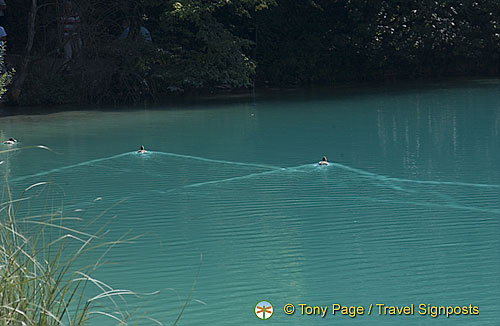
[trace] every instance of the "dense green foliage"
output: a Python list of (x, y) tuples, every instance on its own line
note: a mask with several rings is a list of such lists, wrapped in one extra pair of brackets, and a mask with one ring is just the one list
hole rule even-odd
[[(60, 21), (64, 6), (64, 0), (24, 0), (18, 2), (10, 1), (6, 27), (9, 37), (9, 54), (13, 54), (11, 61), (14, 65), (24, 53), (29, 33), (29, 9), (36, 1), (35, 37), (30, 57), (29, 74), (22, 88), (20, 102), (28, 104), (74, 102), (134, 102), (179, 92), (201, 89), (250, 87), (255, 83), (279, 86), (321, 84), (331, 85), (335, 82), (449, 76), (498, 75), (500, 55), (500, 0), (481, 2), (466, 0), (405, 2), (392, 0), (209, 0), (185, 0), (177, 1), (147, 0), (73, 1), (81, 18), (80, 35), (83, 47), (67, 68), (63, 63), (63, 27)], [(131, 19), (130, 36), (124, 40), (119, 40), (123, 19)], [(141, 38), (140, 26), (146, 27), (151, 33), (152, 43)]]
[(474, 1), (425, 1), (414, 2), (367, 0), (335, 1), (324, 0), (308, 1), (296, 1), (282, 0), (276, 9), (263, 13), (258, 21), (260, 28), (259, 48), (266, 48), (258, 52), (259, 76), (279, 84), (289, 82), (293, 84), (342, 80), (370, 80), (391, 77), (430, 77), (450, 75), (495, 74), (498, 68), (500, 36), (499, 1), (491, 1), (480, 4)]
[(2, 67), (2, 69), (0, 73), (0, 101), (2, 101), (5, 94), (7, 90), (6, 87), (10, 82), (12, 77), (13, 71), (10, 71), (10, 72), (3, 68), (4, 66), (5, 68), (4, 61), (4, 55), (5, 47), (4, 45), (0, 45), (0, 67)]

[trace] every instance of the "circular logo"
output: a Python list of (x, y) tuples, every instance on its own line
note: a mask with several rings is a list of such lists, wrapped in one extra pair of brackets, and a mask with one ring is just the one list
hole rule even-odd
[(284, 310), (285, 314), (290, 315), (294, 314), (295, 310), (295, 308), (293, 304), (287, 304), (284, 306)]
[(269, 319), (273, 314), (274, 310), (273, 305), (268, 301), (264, 300), (259, 302), (255, 305), (254, 313), (255, 312), (256, 317), (263, 320)]

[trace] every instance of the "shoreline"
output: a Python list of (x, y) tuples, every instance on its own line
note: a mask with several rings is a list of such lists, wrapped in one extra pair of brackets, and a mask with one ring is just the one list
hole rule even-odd
[(243, 103), (254, 102), (263, 99), (271, 99), (275, 96), (293, 92), (292, 96), (308, 95), (331, 96), (352, 96), (367, 95), (373, 92), (378, 93), (382, 91), (389, 92), (406, 91), (410, 88), (417, 90), (425, 90), (434, 87), (441, 87), (452, 88), (468, 86), (472, 84), (482, 85), (489, 84), (500, 84), (500, 77), (476, 76), (478, 77), (455, 77), (426, 80), (408, 80), (400, 81), (340, 83), (333, 86), (323, 85), (288, 87), (260, 87), (244, 89), (213, 90), (205, 89), (195, 92), (174, 95), (170, 97), (161, 97), (154, 100), (141, 103), (102, 104), (74, 103), (42, 106), (38, 105), (30, 106), (6, 106), (3, 102), (0, 106), (0, 118), (18, 116), (32, 116), (68, 112), (100, 111), (105, 112), (124, 112), (148, 109), (153, 110), (168, 110), (170, 105), (173, 108), (195, 106), (206, 104), (216, 104), (220, 102), (224, 104), (239, 102)]

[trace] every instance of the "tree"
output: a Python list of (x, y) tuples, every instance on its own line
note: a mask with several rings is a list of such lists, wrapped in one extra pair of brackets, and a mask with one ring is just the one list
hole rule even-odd
[[(80, 55), (70, 62), (71, 74), (64, 73), (61, 51), (64, 41), (60, 17), (64, 0), (25, 0), (12, 3), (9, 18), (9, 53), (21, 54), (22, 60), (18, 60), (16, 81), (11, 93), (24, 104), (54, 104), (72, 102), (137, 102), (178, 92), (202, 89), (248, 87), (257, 82), (280, 86), (326, 84), (349, 81), (374, 81), (389, 78), (423, 78), (460, 75), (494, 75), (499, 70), (500, 24), (497, 11), (500, 0), (481, 3), (473, 0), (424, 0), (417, 3), (397, 0), (176, 0), (72, 0), (80, 13), (83, 45)], [(127, 40), (119, 40), (124, 19), (133, 20)], [(150, 31), (153, 42), (144, 42), (137, 36), (143, 26)]]

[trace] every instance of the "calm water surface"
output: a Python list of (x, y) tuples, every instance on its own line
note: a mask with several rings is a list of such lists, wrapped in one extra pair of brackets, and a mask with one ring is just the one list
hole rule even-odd
[[(130, 298), (130, 312), (140, 305), (131, 321), (146, 315), (165, 324), (173, 324), (196, 278), (196, 289), (179, 325), (333, 325), (498, 325), (500, 321), (500, 90), (499, 81), (483, 81), (459, 86), (441, 85), (418, 89), (366, 90), (324, 95), (283, 93), (271, 98), (225, 103), (212, 101), (207, 104), (121, 112), (76, 112), (0, 118), (0, 134), (3, 139), (13, 136), (21, 140), (17, 147), (45, 144), (58, 153), (32, 149), (11, 153), (1, 167), (16, 195), (33, 183), (52, 180), (51, 199), (64, 195), (64, 213), (89, 221), (106, 210), (102, 217), (88, 227), (94, 231), (106, 224), (108, 240), (141, 235), (134, 243), (115, 246), (107, 255), (101, 268), (92, 275), (116, 288), (146, 293), (161, 291), (155, 297)], [(378, 312), (354, 318), (331, 315), (331, 303), (365, 306), (378, 303), (400, 306), (414, 304), (479, 306), (480, 315), (431, 318), (427, 316), (378, 316)], [(326, 317), (283, 314), (283, 306), (288, 303), (330, 306)], [(258, 321), (253, 311), (256, 302), (266, 299), (274, 304), (275, 314), (269, 321)], [(36, 186), (29, 209), (35, 211), (48, 191)], [(315, 165), (324, 154), (334, 163), (325, 168)], [(113, 321), (99, 316), (91, 325), (114, 325)], [(142, 143), (150, 150), (145, 156), (134, 153)], [(141, 319), (139, 325), (156, 325), (152, 320)], [(92, 263), (96, 257), (87, 257), (83, 265)]]

